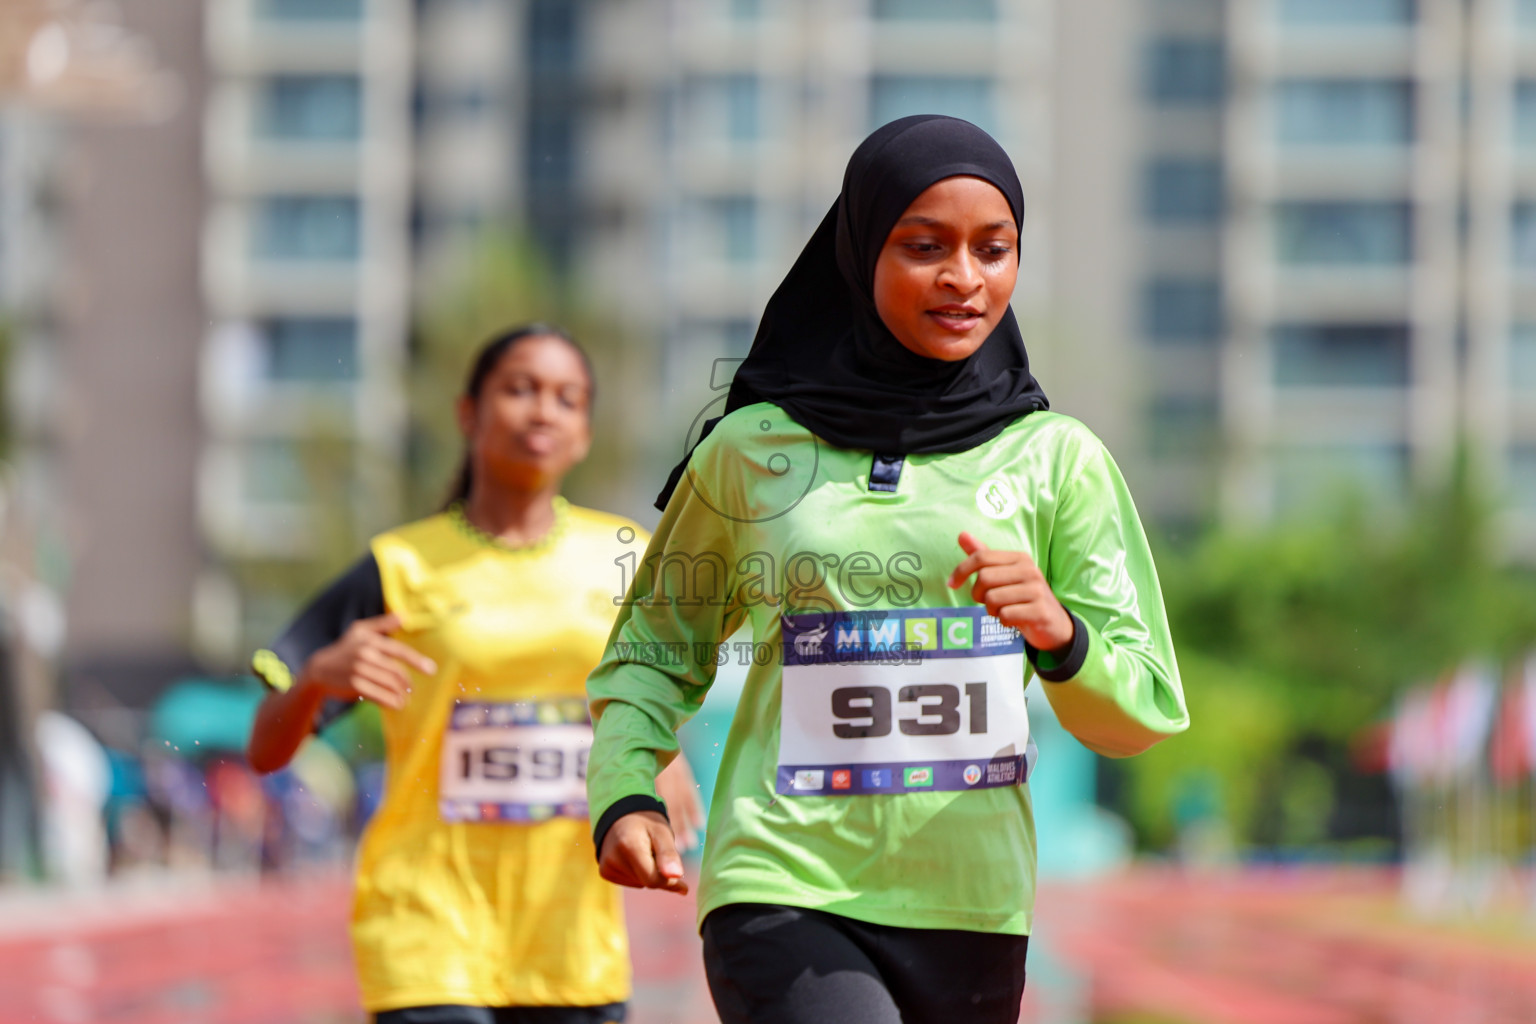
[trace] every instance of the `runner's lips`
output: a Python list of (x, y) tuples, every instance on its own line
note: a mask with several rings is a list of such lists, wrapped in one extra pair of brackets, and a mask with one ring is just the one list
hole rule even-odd
[(962, 333), (967, 332), (983, 319), (981, 312), (969, 306), (947, 305), (925, 311), (928, 318), (946, 330)]
[(542, 431), (530, 431), (521, 436), (522, 445), (530, 452), (541, 455), (550, 454), (558, 447), (558, 440), (553, 434)]

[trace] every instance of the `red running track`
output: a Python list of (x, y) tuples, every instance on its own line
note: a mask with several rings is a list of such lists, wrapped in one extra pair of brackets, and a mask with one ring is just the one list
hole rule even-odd
[(1036, 932), (1049, 931), (1069, 963), (1092, 977), (1092, 1010), (1099, 1014), (1143, 1013), (1194, 1024), (1533, 1024), (1536, 1020), (1536, 919), (1510, 911), (1481, 922), (1426, 922), (1408, 918), (1401, 910), (1395, 873), (1383, 870), (1289, 869), (1200, 874), (1146, 868), (1105, 881), (1052, 888), (1041, 896)]
[[(346, 930), (351, 886), (344, 876), (257, 882), (198, 879), (156, 883), (153, 887), (48, 898), (12, 895), (0, 901), (0, 1024), (362, 1024)], [(704, 986), (691, 900), (664, 893), (633, 893), (628, 900), (637, 982), (633, 1024), (706, 1024), (715, 1020)]]
[[(1188, 1024), (1531, 1024), (1536, 1021), (1536, 925), (1515, 923), (1507, 929), (1433, 927), (1401, 917), (1391, 874), (1317, 870), (1213, 875), (1143, 869), (1114, 878), (1046, 888), (1041, 894), (1025, 1020), (1038, 1024), (1085, 1024), (1089, 1018), (1135, 1013)], [(347, 938), (348, 880), (332, 876), (261, 883), (187, 878), (63, 897), (0, 891), (0, 1024), (361, 1024)], [(632, 1024), (705, 1024), (716, 1020), (704, 986), (691, 900), (655, 892), (627, 894), (637, 984)], [(1069, 1013), (1052, 992), (1082, 990)]]

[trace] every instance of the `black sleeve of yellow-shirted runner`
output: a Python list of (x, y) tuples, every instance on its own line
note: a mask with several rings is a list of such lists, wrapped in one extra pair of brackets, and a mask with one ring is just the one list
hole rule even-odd
[[(276, 690), (286, 690), (312, 654), (341, 637), (354, 621), (383, 614), (386, 610), (381, 577), (375, 558), (371, 552), (361, 558), (308, 604), (269, 648), (256, 653), (252, 660), (252, 668), (265, 684)], [(316, 717), (315, 732), (329, 725), (355, 706), (356, 701), (327, 700)]]

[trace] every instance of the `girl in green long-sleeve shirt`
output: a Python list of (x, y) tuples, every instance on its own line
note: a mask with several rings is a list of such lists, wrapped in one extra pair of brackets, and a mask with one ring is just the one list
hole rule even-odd
[[(681, 870), (652, 780), (678, 749), (674, 731), (700, 707), (722, 657), (754, 660), (720, 763), (698, 904), (711, 989), (724, 1021), (1016, 1021), (1034, 896), (1035, 835), (1027, 779), (1033, 761), (1023, 689), (1032, 668), (1064, 726), (1097, 753), (1128, 757), (1189, 725), (1154, 565), (1129, 492), (1103, 444), (1079, 421), (1048, 411), (1008, 304), (1016, 279), (1023, 197), (1007, 155), (980, 129), (952, 118), (914, 117), (882, 127), (853, 154), (839, 199), (770, 303), (722, 418), (673, 476), (661, 521), (645, 553), (629, 561), (635, 576), (603, 660), (587, 681), (596, 732), (588, 783), (602, 874), (621, 885), (681, 888)], [(754, 643), (731, 650), (719, 645), (745, 623)]]

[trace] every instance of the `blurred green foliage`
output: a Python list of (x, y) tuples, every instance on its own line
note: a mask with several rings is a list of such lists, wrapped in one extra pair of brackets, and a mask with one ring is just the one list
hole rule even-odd
[(1321, 841), (1336, 794), (1329, 769), (1348, 768), (1350, 746), (1370, 724), (1388, 715), (1398, 691), (1434, 679), (1471, 657), (1506, 662), (1536, 645), (1536, 574), (1500, 558), (1494, 507), (1478, 485), (1469, 460), (1462, 456), (1444, 486), (1417, 493), (1405, 507), (1387, 509), (1352, 499), (1329, 516), (1247, 532), (1213, 531), (1185, 550), (1159, 545), (1159, 567), (1192, 720), (1190, 731), (1125, 764), (1124, 805), (1144, 845), (1163, 849), (1176, 839), (1190, 789), (1216, 780), (1216, 802), (1238, 846), (1255, 842), (1303, 845)]
[(398, 473), (388, 453), (371, 449), (357, 440), (342, 408), (332, 416), (315, 416), (292, 442), (304, 483), (304, 504), (294, 515), (303, 517), (294, 526), (315, 538), (306, 557), (297, 559), (255, 558), (231, 560), (230, 571), (243, 594), (280, 598), (282, 604), (291, 606), (278, 621), (248, 620), (244, 625), (251, 633), (242, 637), (242, 650), (249, 651), (270, 643), (282, 622), (363, 554), (370, 536), (393, 525)]
[(3, 315), (0, 315), (0, 459), (6, 458), (11, 454), (13, 425), (12, 414), (9, 404), (13, 347), (12, 328)]

